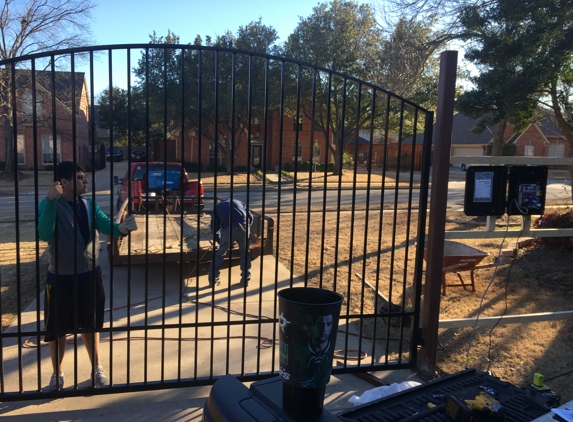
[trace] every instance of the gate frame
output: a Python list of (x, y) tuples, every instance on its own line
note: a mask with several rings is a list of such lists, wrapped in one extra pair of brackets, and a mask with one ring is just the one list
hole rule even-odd
[[(414, 107), (416, 119), (419, 113), (425, 113), (423, 139), (424, 145), (419, 203), (417, 236), (425, 239), (425, 231), (427, 215), (427, 199), (429, 187), (429, 172), (432, 147), (432, 126), (434, 113), (390, 92), (371, 84), (338, 72), (333, 72), (325, 68), (285, 58), (258, 53), (212, 47), (155, 44), (126, 44), (120, 45), (95, 46), (40, 53), (7, 60), (0, 62), (0, 66), (11, 64), (14, 70), (17, 63), (27, 61), (34, 63), (36, 59), (69, 55), (74, 58), (76, 54), (90, 53), (90, 77), (93, 78), (93, 52), (107, 50), (109, 55), (114, 50), (138, 51), (155, 49), (212, 51), (218, 54), (222, 53), (237, 54), (266, 59), (281, 62), (284, 70), (285, 63), (327, 74), (331, 78), (335, 76), (343, 79), (345, 84), (351, 82), (387, 96), (389, 105), (391, 98), (401, 103), (401, 120), (404, 116), (404, 106)], [(99, 390), (90, 389), (86, 390), (68, 389), (63, 391), (46, 393), (39, 392), (25, 393), (21, 391), (16, 393), (7, 393), (3, 391), (0, 395), (0, 400), (5, 401), (51, 397), (68, 397), (121, 392), (195, 386), (212, 384), (218, 379), (213, 377), (201, 378), (197, 377), (191, 380), (132, 383)], [(418, 239), (415, 256), (414, 283), (415, 298), (414, 305), (414, 312), (405, 312), (401, 315), (412, 315), (414, 323), (410, 333), (410, 357), (407, 363), (387, 364), (382, 366), (372, 365), (364, 365), (350, 366), (346, 363), (341, 367), (332, 368), (334, 374), (367, 372), (373, 370), (412, 368), (416, 366), (417, 360), (417, 347), (420, 343), (419, 321), (420, 295), (421, 290), (424, 243)], [(277, 374), (276, 370), (269, 373), (258, 373), (254, 375), (240, 375), (236, 377), (242, 381), (253, 381), (271, 377)], [(3, 338), (16, 338), (21, 339), (22, 333), (19, 328), (17, 334), (7, 333), (0, 334), (0, 343)], [(93, 92), (91, 92), (90, 114), (93, 119)], [(377, 312), (371, 317), (389, 317), (390, 313), (384, 314)], [(92, 133), (92, 158), (95, 154), (94, 132)], [(31, 333), (40, 337), (42, 331)], [(16, 215), (19, 215), (19, 206), (16, 204)], [(351, 315), (345, 315), (343, 319), (349, 320)], [(110, 328), (100, 332), (112, 332)], [(282, 138), (278, 147), (282, 149)], [(109, 136), (113, 145), (113, 135)], [(73, 74), (77, 73), (75, 69), (71, 69)], [(3, 368), (0, 378), (4, 377)], [(90, 122), (92, 128), (96, 122)], [(410, 184), (410, 201), (412, 188)], [(355, 130), (357, 139), (359, 132)], [(277, 317), (273, 321), (276, 326)], [(422, 350), (429, 345), (424, 344)], [(90, 85), (93, 89), (93, 79)], [(35, 163), (35, 172), (38, 170)], [(261, 160), (266, 160), (264, 155)], [(297, 96), (300, 100), (300, 92)], [(298, 127), (296, 131), (298, 136)]]

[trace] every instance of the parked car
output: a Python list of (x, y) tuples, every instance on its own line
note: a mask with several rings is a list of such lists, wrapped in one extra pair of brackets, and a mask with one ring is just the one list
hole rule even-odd
[(122, 162), (123, 160), (123, 151), (118, 147), (113, 147), (113, 153), (110, 151), (112, 151), (110, 147), (109, 146), (106, 150), (106, 161), (117, 161)]
[(184, 211), (195, 212), (201, 212), (204, 205), (203, 201), (204, 191), (202, 183), (198, 181), (190, 181), (186, 172), (181, 163), (173, 162), (154, 162), (146, 163), (138, 162), (131, 165), (126, 174), (118, 191), (117, 210), (119, 211), (126, 200), (131, 196), (131, 212), (159, 211), (159, 208), (172, 206), (183, 207)]
[(133, 151), (131, 154), (131, 158), (133, 162), (145, 162), (147, 159), (147, 155), (145, 151)]

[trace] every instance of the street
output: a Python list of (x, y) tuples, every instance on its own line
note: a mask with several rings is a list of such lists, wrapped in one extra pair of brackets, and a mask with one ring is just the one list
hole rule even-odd
[[(344, 189), (339, 192), (333, 189), (325, 191), (319, 190), (309, 190), (305, 188), (294, 189), (290, 184), (281, 184), (280, 197), (278, 185), (272, 184), (266, 184), (264, 190), (259, 185), (251, 185), (248, 199), (246, 188), (233, 190), (233, 197), (242, 201), (255, 210), (263, 210), (263, 200), (265, 209), (275, 209), (279, 206), (291, 208), (296, 201), (296, 207), (302, 208), (309, 205), (310, 196), (310, 207), (319, 207), (323, 205), (330, 207), (338, 206), (340, 196), (340, 206), (347, 208), (352, 205), (353, 199), (356, 205), (365, 205), (368, 198), (372, 207), (379, 207), (382, 197), (380, 189)], [(127, 169), (127, 161), (119, 163), (113, 163), (113, 170), (109, 167), (96, 173), (95, 194), (96, 201), (103, 211), (109, 214), (115, 212), (118, 185), (112, 185), (113, 176), (123, 177)], [(457, 169), (452, 169), (448, 186), (447, 208), (451, 211), (463, 210), (465, 183), (463, 179), (465, 173)], [(571, 201), (571, 191), (570, 182), (555, 180), (548, 180), (546, 201)], [(409, 198), (409, 191), (405, 189), (386, 189), (383, 199), (383, 206), (394, 205), (397, 191), (397, 205), (407, 204)], [(18, 200), (20, 216), (34, 215), (35, 199), (34, 192), (22, 192)], [(15, 216), (14, 196), (0, 196), (0, 218)], [(228, 198), (231, 194), (230, 189), (226, 186), (217, 188), (217, 196), (221, 198)], [(419, 189), (412, 189), (412, 204), (416, 207), (419, 195)], [(205, 197), (213, 196), (212, 186), (205, 185)], [(39, 192), (38, 201), (44, 197), (45, 192)], [(209, 201), (206, 199), (206, 209), (210, 209)]]

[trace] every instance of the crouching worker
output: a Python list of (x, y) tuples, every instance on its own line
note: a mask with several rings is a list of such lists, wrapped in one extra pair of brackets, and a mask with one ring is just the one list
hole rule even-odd
[[(47, 250), (49, 262), (45, 286), (44, 316), (46, 333), (44, 341), (49, 343), (53, 372), (49, 386), (50, 390), (63, 389), (65, 381), (62, 365), (66, 346), (66, 334), (76, 332), (80, 329), (97, 330), (103, 328), (105, 296), (102, 271), (98, 263), (98, 256), (100, 247), (98, 231), (104, 234), (119, 237), (125, 236), (137, 228), (134, 216), (130, 214), (122, 224), (113, 223), (89, 197), (81, 195), (88, 193), (88, 178), (80, 166), (68, 161), (60, 163), (56, 169), (56, 181), (50, 186), (46, 198), (39, 203), (38, 235), (41, 240), (49, 242)], [(91, 364), (91, 378), (96, 388), (109, 385), (109, 380), (100, 363), (99, 344), (99, 333), (81, 333)]]
[(215, 242), (219, 241), (220, 245), (210, 266), (209, 279), (209, 285), (212, 286), (219, 283), (220, 270), (225, 256), (229, 247), (233, 247), (231, 242), (237, 242), (239, 247), (241, 275), (241, 284), (244, 288), (249, 284), (251, 277), (250, 237), (249, 232), (253, 219), (252, 213), (246, 207), (243, 203), (237, 200), (232, 200), (227, 199), (218, 203), (214, 210), (211, 223), (211, 227)]

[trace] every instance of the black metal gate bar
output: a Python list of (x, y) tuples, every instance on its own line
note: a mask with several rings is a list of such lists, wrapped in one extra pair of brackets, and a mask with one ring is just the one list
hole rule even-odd
[[(283, 286), (305, 285), (337, 290), (347, 298), (340, 318), (339, 359), (334, 374), (413, 367), (417, 356), (419, 314), (433, 113), (365, 81), (297, 61), (258, 53), (199, 46), (164, 44), (135, 44), (80, 48), (34, 55), (0, 62), (11, 93), (12, 160), (34, 170), (34, 204), (25, 201), (21, 180), (14, 181), (14, 223), (10, 235), (15, 244), (16, 320), (0, 334), (0, 401), (135, 391), (209, 384), (229, 372), (245, 382), (277, 375), (276, 295)], [(112, 182), (126, 167), (113, 161), (113, 148), (118, 145), (127, 155), (127, 169), (133, 164), (132, 152), (145, 147), (145, 167), (158, 160), (166, 176), (169, 162), (179, 162), (200, 182), (209, 180), (203, 202), (209, 212), (220, 195), (244, 201), (250, 209), (271, 215), (275, 223), (258, 219), (255, 229), (260, 257), (249, 289), (232, 289), (231, 269), (237, 262), (237, 252), (229, 251), (229, 272), (221, 275), (230, 288), (203, 289), (213, 249), (200, 250), (201, 222), (208, 223), (210, 216), (202, 215), (187, 223), (188, 213), (184, 208), (185, 187), (181, 184), (172, 192), (181, 198), (181, 207), (170, 210), (167, 197), (168, 179), (164, 177), (158, 216), (151, 211), (149, 200), (140, 214), (145, 243), (144, 255), (131, 236), (126, 239), (127, 255), (122, 263), (118, 243), (110, 242), (107, 295), (109, 306), (100, 346), (103, 363), (113, 385), (107, 389), (93, 389), (93, 384), (79, 386), (86, 372), (86, 356), (77, 343), (79, 334), (94, 332), (86, 329), (72, 333), (76, 346), (64, 365), (74, 370), (62, 391), (45, 392), (51, 370), (49, 355), (43, 345), (41, 306), (26, 312), (23, 290), (33, 286), (36, 305), (41, 304), (45, 272), (44, 243), (23, 231), (22, 216), (30, 215), (38, 222), (38, 205), (47, 187), (39, 180), (44, 168), (69, 159), (91, 171), (92, 200), (107, 201), (111, 217), (121, 205)], [(97, 170), (96, 87), (98, 81), (107, 84), (107, 109), (98, 108), (107, 114), (110, 169)], [(344, 151), (354, 158), (350, 183), (339, 176), (333, 193), (329, 165), (331, 158), (342, 168)], [(33, 277), (24, 274), (21, 252), (32, 244), (35, 259)], [(149, 247), (155, 222), (159, 223), (163, 248), (158, 259)], [(177, 220), (178, 243), (168, 252), (167, 227)], [(197, 247), (190, 252), (186, 248), (187, 224), (197, 233)], [(127, 170), (125, 183), (129, 211), (136, 195)], [(253, 166), (253, 146), (259, 145), (261, 132), (260, 174)], [(404, 211), (398, 212), (400, 184), (407, 185)], [(95, 72), (97, 54), (107, 59), (107, 72)], [(62, 69), (69, 74), (69, 97), (62, 92)], [(23, 94), (31, 93), (31, 115), (25, 114)], [(356, 345), (358, 355), (368, 350), (370, 361), (356, 359), (351, 351)], [(317, 168), (315, 142), (319, 147), (324, 168)], [(132, 50), (141, 52), (136, 68), (132, 68)], [(24, 136), (24, 157), (19, 154), (18, 135)], [(362, 129), (369, 131), (369, 145), (362, 146)], [(293, 172), (293, 181), (284, 181), (281, 171)], [(411, 287), (415, 295), (410, 306), (405, 291)], [(405, 234), (396, 231), (398, 220), (407, 226)], [(364, 283), (375, 272), (374, 290)], [(239, 172), (246, 176), (244, 187), (237, 186)], [(78, 66), (79, 57), (88, 53), (87, 65)], [(366, 173), (367, 184), (359, 184), (358, 172)], [(126, 76), (126, 89), (113, 85)], [(278, 182), (266, 179), (276, 168)], [(390, 298), (385, 309), (379, 292)], [(414, 177), (420, 171), (420, 195)], [(257, 173), (263, 176), (260, 183), (251, 180)], [(25, 71), (31, 76), (26, 83), (21, 77)], [(418, 169), (419, 143), (423, 160)], [(375, 154), (382, 154), (381, 163), (374, 161)], [(118, 119), (125, 112), (126, 126)], [(109, 196), (95, 191), (110, 189)], [(360, 273), (360, 284), (353, 276)]]

